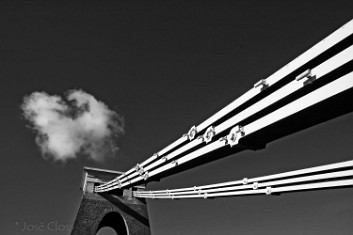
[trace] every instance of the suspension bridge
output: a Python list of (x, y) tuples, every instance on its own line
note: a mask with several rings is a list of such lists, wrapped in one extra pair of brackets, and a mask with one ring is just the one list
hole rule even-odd
[[(353, 111), (353, 19), (270, 76), (257, 82), (244, 94), (201, 123), (193, 126), (175, 141), (126, 172), (117, 172), (85, 167), (82, 188), (84, 195), (72, 234), (95, 234), (100, 227), (114, 219), (117, 232), (121, 226), (126, 229), (121, 234), (150, 234), (148, 223), (148, 216), (145, 199), (202, 199), (254, 195), (274, 195), (284, 193), (312, 190), (333, 189), (353, 186), (353, 160), (312, 167), (304, 169), (296, 169), (286, 172), (274, 172), (274, 174), (251, 178), (233, 179), (227, 182), (205, 185), (187, 186), (183, 188), (155, 190), (147, 190), (141, 186), (149, 183), (228, 156), (237, 157), (237, 153), (246, 150), (265, 149), (267, 144), (289, 135), (346, 114)], [(87, 207), (94, 209), (105, 208), (105, 212), (101, 212), (101, 217), (89, 218)], [(115, 211), (122, 215), (106, 219), (105, 215), (106, 211)], [(103, 203), (102, 198), (111, 202), (117, 209)]]

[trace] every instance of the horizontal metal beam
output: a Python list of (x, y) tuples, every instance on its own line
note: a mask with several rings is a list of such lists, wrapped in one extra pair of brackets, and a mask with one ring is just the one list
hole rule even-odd
[[(241, 121), (257, 113), (261, 110), (293, 93), (297, 91), (303, 87), (302, 81), (298, 82), (297, 79), (283, 87), (246, 109), (224, 122), (214, 128), (215, 135), (227, 130)], [(353, 50), (353, 45), (318, 66), (310, 71), (310, 74), (315, 75), (317, 80), (323, 77), (330, 72), (334, 70), (352, 60)], [(203, 143), (203, 139), (197, 137), (197, 139), (177, 149), (164, 157), (159, 159), (153, 163), (144, 168), (144, 171), (148, 171), (160, 165), (199, 145)], [(133, 172), (130, 176), (126, 176), (121, 178), (120, 183), (122, 183), (132, 179), (137, 176), (138, 176), (138, 172)], [(114, 182), (98, 188), (105, 188), (118, 184)]]
[[(323, 86), (300, 98), (255, 121), (243, 127), (244, 133), (243, 137), (252, 134), (256, 134), (256, 132), (278, 121), (294, 114), (318, 103), (319, 103), (353, 87), (353, 71), (332, 82)], [(148, 173), (149, 177), (155, 176), (164, 171), (166, 171), (190, 161), (196, 158), (201, 157), (206, 154), (226, 146), (228, 143), (228, 139), (222, 138), (217, 141), (211, 143), (197, 150), (179, 158), (176, 163), (168, 163)], [(118, 186), (110, 187), (107, 189), (109, 190), (134, 184), (144, 180), (143, 176), (137, 176), (137, 177)], [(238, 146), (238, 142), (233, 146)], [(97, 188), (97, 192), (99, 192), (99, 188)]]
[[(193, 132), (198, 133), (210, 126), (214, 123), (231, 113), (235, 109), (262, 92), (263, 88), (270, 87), (289, 75), (292, 74), (312, 60), (325, 52), (345, 39), (351, 36), (353, 31), (353, 21), (350, 21), (339, 29), (282, 68), (266, 79), (262, 80), (246, 93), (197, 126), (193, 127)], [(225, 131), (246, 118), (257, 113), (265, 107), (274, 103), (301, 88), (300, 80), (305, 80), (310, 77), (313, 73), (316, 79), (321, 77), (350, 60), (352, 56), (352, 46), (331, 58), (314, 68), (310, 68), (306, 71), (298, 71), (298, 75), (296, 75), (296, 83), (292, 82), (280, 89), (276, 91), (254, 104), (250, 104), (250, 106), (231, 118), (217, 126), (214, 127), (214, 134), (216, 135)], [(160, 168), (168, 170), (170, 165), (176, 166), (183, 163), (183, 161), (176, 160), (166, 165), (167, 167), (163, 166), (154, 170), (153, 169), (177, 157), (187, 151), (199, 145), (204, 141), (197, 139), (183, 146), (180, 146), (192, 138), (185, 134), (179, 139), (163, 149), (159, 152), (140, 164), (138, 167), (131, 169), (124, 174), (100, 186), (96, 187), (97, 191), (100, 189), (115, 189), (117, 185), (123, 187), (136, 182), (144, 178), (153, 176)], [(259, 122), (252, 122), (253, 125), (247, 126), (246, 132), (251, 133)], [(146, 176), (142, 177), (138, 169), (144, 172)]]
[[(307, 183), (293, 185), (281, 186), (277, 187), (273, 186), (269, 183), (262, 183), (261, 187), (257, 188), (246, 186), (241, 187), (245, 190), (240, 190), (241, 186), (240, 186), (235, 190), (229, 190), (225, 191), (219, 190), (214, 190), (209, 193), (209, 190), (196, 192), (182, 195), (181, 193), (177, 194), (165, 194), (161, 195), (155, 194), (134, 194), (134, 197), (142, 198), (159, 199), (172, 199), (211, 198), (247, 195), (262, 194), (271, 194), (287, 192), (296, 191), (303, 191), (308, 190), (329, 188), (340, 187), (353, 187), (353, 179), (343, 179), (341, 180), (331, 180), (323, 182)], [(352, 176), (352, 171), (347, 175)], [(262, 188), (266, 185), (269, 185), (264, 188)]]
[[(244, 136), (254, 133), (271, 124), (294, 114), (309, 107), (314, 105), (335, 95), (339, 93), (349, 89), (353, 87), (353, 72), (348, 74), (298, 99), (269, 114), (264, 117), (257, 120), (243, 127), (245, 132)], [(221, 140), (216, 141), (178, 159), (178, 165), (181, 165), (187, 162), (204, 155), (205, 154), (214, 151), (227, 145), (227, 141), (223, 138), (219, 139)], [(149, 177), (154, 176), (164, 171), (171, 169), (176, 165), (169, 163), (148, 173)], [(129, 183), (136, 183), (142, 180), (142, 178), (138, 177), (130, 181)], [(122, 185), (123, 187), (128, 185), (127, 183)]]
[(222, 187), (210, 189), (200, 189), (199, 187), (195, 187), (193, 191), (175, 192), (171, 190), (161, 193), (153, 191), (146, 191), (134, 192), (136, 197), (143, 196), (141, 197), (148, 196), (153, 196), (151, 195), (158, 196), (183, 195), (211, 193), (215, 193), (232, 191), (236, 191), (248, 189), (256, 189), (260, 188), (277, 186), (282, 185), (295, 184), (312, 181), (329, 180), (337, 178), (348, 177), (353, 177), (353, 170), (347, 170), (345, 171), (341, 171), (314, 175), (285, 179), (278, 180), (266, 182), (257, 182), (257, 181), (252, 184), (250, 184), (247, 182), (242, 185), (234, 186)]
[[(300, 176), (305, 175), (309, 175), (321, 173), (323, 172), (334, 171), (336, 172), (343, 169), (352, 168), (353, 166), (353, 160), (348, 161), (337, 163), (320, 166), (303, 169), (292, 171), (276, 174), (266, 176), (250, 178), (244, 178), (240, 180), (226, 182), (214, 184), (200, 186), (196, 186), (184, 188), (167, 190), (159, 190), (153, 191), (154, 194), (177, 193), (181, 193), (193, 192), (196, 190), (208, 191), (209, 189), (228, 188), (232, 189), (233, 186), (237, 186), (247, 184), (251, 186), (251, 184), (256, 183), (266, 182), (280, 179)], [(149, 191), (139, 191), (138, 194), (147, 194), (152, 193)]]

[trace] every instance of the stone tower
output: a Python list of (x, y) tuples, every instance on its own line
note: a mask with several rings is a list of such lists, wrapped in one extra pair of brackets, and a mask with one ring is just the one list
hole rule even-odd
[(98, 194), (93, 192), (94, 186), (104, 183), (123, 173), (121, 172), (84, 167), (84, 169), (81, 187), (83, 194), (81, 202), (74, 224), (71, 235), (94, 235), (102, 228), (107, 226), (112, 228), (120, 235), (151, 235), (150, 231), (147, 207), (146, 201), (132, 197), (132, 192), (135, 190), (141, 190), (142, 187), (137, 186), (129, 189), (111, 191), (107, 193)]

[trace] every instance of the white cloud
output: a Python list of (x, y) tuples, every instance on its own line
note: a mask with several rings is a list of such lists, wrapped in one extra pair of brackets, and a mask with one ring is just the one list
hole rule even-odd
[(122, 118), (115, 112), (111, 110), (102, 102), (97, 100), (91, 95), (81, 90), (71, 90), (68, 94), (65, 100), (59, 96), (51, 96), (44, 92), (35, 92), (25, 97), (21, 107), (25, 118), (30, 121), (34, 130), (36, 131), (36, 142), (40, 148), (43, 155), (52, 157), (55, 160), (67, 161), (68, 159), (72, 159), (82, 155), (87, 157), (96, 161), (103, 161), (105, 157), (113, 154), (118, 148), (116, 144), (116, 137), (124, 132)]

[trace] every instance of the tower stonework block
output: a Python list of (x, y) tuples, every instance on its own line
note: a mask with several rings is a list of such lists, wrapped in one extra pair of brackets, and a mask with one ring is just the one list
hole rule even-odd
[(81, 202), (74, 224), (71, 235), (94, 235), (98, 232), (100, 228), (107, 227), (111, 227), (120, 235), (151, 235), (150, 229), (146, 202), (147, 201), (131, 197), (131, 191), (139, 189), (135, 187), (127, 190), (115, 190), (112, 192), (98, 194), (93, 192), (94, 185), (111, 179), (116, 177), (121, 172), (116, 172), (90, 168), (84, 168), (84, 174), (81, 188), (83, 192), (83, 196)]

